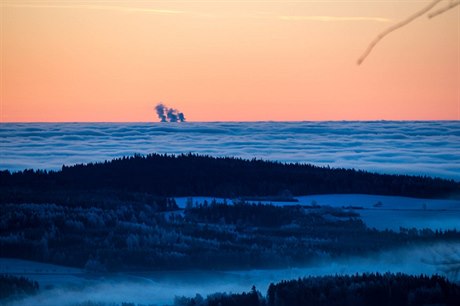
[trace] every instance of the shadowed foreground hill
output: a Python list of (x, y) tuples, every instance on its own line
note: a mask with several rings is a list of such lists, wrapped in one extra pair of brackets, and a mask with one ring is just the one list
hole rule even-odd
[(429, 198), (460, 197), (460, 182), (437, 178), (402, 175), (387, 175), (349, 169), (332, 169), (328, 167), (319, 167), (307, 164), (289, 164), (259, 160), (247, 160), (236, 158), (220, 158), (190, 154), (186, 155), (166, 155), (152, 154), (145, 156), (124, 157), (101, 163), (94, 163), (71, 166), (63, 166), (61, 171), (53, 172), (38, 170), (29, 170), (13, 173), (6, 171), (0, 171), (0, 188), (9, 191), (29, 189), (42, 191), (51, 190), (116, 190), (147, 193), (159, 196), (184, 196), (201, 195), (229, 197), (244, 196), (269, 196), (287, 194), (299, 195), (329, 193), (357, 193), (406, 196)]
[(238, 294), (217, 293), (209, 296), (205, 299), (198, 295), (194, 298), (176, 298), (174, 306), (288, 306), (302, 306), (306, 305), (323, 306), (381, 306), (434, 305), (457, 306), (460, 299), (460, 287), (439, 276), (413, 276), (402, 274), (380, 274), (368, 274), (345, 276), (306, 277), (298, 280), (283, 281), (277, 284), (270, 284), (265, 298), (254, 288), (250, 292)]

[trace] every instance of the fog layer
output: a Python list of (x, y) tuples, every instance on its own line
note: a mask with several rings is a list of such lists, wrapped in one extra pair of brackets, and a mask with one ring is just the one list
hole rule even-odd
[(198, 293), (204, 296), (217, 292), (239, 292), (248, 291), (253, 284), (262, 292), (266, 292), (269, 283), (289, 279), (293, 279), (310, 275), (314, 276), (344, 274), (351, 274), (367, 272), (400, 272), (417, 275), (422, 274), (431, 275), (435, 273), (446, 276), (451, 280), (460, 281), (458, 273), (451, 269), (453, 264), (458, 266), (460, 261), (460, 243), (444, 243), (399, 249), (385, 252), (365, 258), (355, 257), (336, 260), (326, 258), (321, 262), (308, 267), (292, 267), (288, 269), (272, 270), (225, 271), (171, 271), (136, 274), (121, 274), (91, 275), (75, 270), (68, 272), (67, 268), (50, 265), (37, 264), (20, 260), (0, 259), (0, 266), (4, 269), (8, 266), (10, 271), (2, 271), (26, 276), (45, 285), (40, 294), (36, 296), (12, 303), (11, 306), (41, 305), (45, 306), (64, 305), (73, 305), (87, 301), (110, 303), (132, 302), (142, 304), (172, 304), (175, 296), (194, 296)]
[(239, 123), (225, 122), (199, 123), (187, 122), (180, 124), (172, 122), (154, 123), (52, 123), (4, 124), (0, 125), (0, 139), (2, 146), (0, 153), (0, 169), (19, 170), (30, 168), (58, 169), (63, 165), (101, 161), (128, 155), (154, 153), (187, 153), (191, 152), (216, 156), (230, 156), (248, 158), (260, 158), (288, 162), (298, 162), (349, 168), (388, 173), (429, 175), (460, 180), (460, 124), (454, 121), (448, 122), (433, 121), (427, 122), (382, 122), (249, 122)]

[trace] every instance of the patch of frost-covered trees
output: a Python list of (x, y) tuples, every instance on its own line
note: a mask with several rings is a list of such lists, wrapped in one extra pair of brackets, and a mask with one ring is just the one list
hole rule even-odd
[(160, 199), (149, 204), (130, 204), (85, 206), (46, 204), (0, 204), (0, 256), (28, 259), (84, 268), (95, 272), (199, 268), (220, 269), (298, 266), (316, 260), (324, 260), (345, 255), (360, 255), (414, 243), (441, 241), (458, 241), (460, 235), (455, 231), (403, 230), (399, 232), (381, 231), (367, 228), (355, 212), (342, 209), (304, 205), (296, 205), (284, 207), (238, 202), (232, 204), (224, 203), (194, 203), (183, 210), (178, 208), (173, 199)]

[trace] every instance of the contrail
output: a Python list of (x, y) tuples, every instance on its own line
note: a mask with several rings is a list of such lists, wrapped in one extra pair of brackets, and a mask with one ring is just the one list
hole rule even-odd
[(100, 10), (116, 11), (125, 12), (136, 12), (158, 14), (181, 14), (186, 12), (184, 11), (176, 10), (156, 9), (150, 8), (130, 7), (118, 6), (96, 5), (60, 5), (38, 4), (12, 4), (6, 3), (4, 7), (17, 8), (38, 8), (38, 9), (42, 8), (63, 9), (77, 9)]
[(384, 18), (380, 17), (371, 17), (349, 16), (293, 16), (287, 15), (285, 16), (278, 16), (278, 18), (282, 20), (297, 21), (314, 21), (331, 22), (338, 21), (336, 22), (347, 21), (360, 21), (383, 22), (391, 22), (391, 19)]
[(435, 0), (421, 10), (404, 20), (390, 27), (381, 33), (370, 43), (368, 47), (358, 60), (357, 63), (359, 65), (364, 61), (376, 45), (386, 36), (396, 30), (408, 24), (417, 18), (423, 15), (429, 11), (440, 2), (443, 0)]

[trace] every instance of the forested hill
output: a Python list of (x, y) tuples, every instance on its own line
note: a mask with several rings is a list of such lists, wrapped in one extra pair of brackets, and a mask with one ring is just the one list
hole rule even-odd
[(93, 190), (112, 190), (147, 193), (159, 196), (191, 196), (195, 195), (231, 197), (244, 196), (269, 196), (290, 194), (295, 195), (330, 193), (356, 193), (421, 197), (431, 198), (460, 197), (460, 182), (436, 178), (401, 175), (384, 175), (349, 169), (332, 169), (328, 167), (319, 167), (307, 164), (289, 164), (259, 160), (247, 160), (236, 158), (220, 158), (190, 154), (184, 155), (167, 155), (151, 154), (146, 156), (134, 155), (100, 163), (83, 164), (72, 166), (63, 166), (61, 171), (26, 170), (12, 173), (5, 171), (0, 171), (0, 188), (5, 190), (57, 190), (64, 191)]

